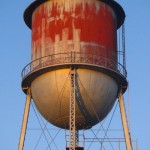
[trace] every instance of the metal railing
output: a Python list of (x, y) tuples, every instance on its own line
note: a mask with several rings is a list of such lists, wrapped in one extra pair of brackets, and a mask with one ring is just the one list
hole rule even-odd
[(82, 53), (76, 52), (72, 52), (68, 53), (63, 53), (50, 55), (43, 57), (42, 57), (31, 62), (24, 67), (22, 71), (22, 78), (23, 78), (33, 71), (35, 71), (43, 68), (60, 65), (71, 64), (80, 64), (101, 67), (116, 71), (117, 72), (124, 76), (125, 78), (127, 77), (127, 73), (125, 67), (121, 64), (105, 57), (97, 55), (91, 54)]

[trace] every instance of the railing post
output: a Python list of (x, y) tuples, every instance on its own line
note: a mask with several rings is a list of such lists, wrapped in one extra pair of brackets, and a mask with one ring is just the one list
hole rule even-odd
[(72, 58), (72, 50), (71, 53), (71, 63), (73, 61)]

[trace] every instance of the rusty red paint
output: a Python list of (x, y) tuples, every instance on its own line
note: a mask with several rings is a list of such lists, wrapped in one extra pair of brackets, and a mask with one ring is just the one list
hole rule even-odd
[(100, 2), (83, 3), (81, 0), (77, 0), (75, 6), (65, 9), (65, 5), (57, 1), (57, 3), (53, 1), (48, 1), (41, 5), (34, 11), (32, 19), (32, 50), (33, 60), (46, 55), (56, 53), (73, 51), (77, 51), (83, 53), (88, 53), (100, 55), (115, 60), (117, 59), (117, 42), (116, 38), (117, 22), (116, 16), (112, 9), (107, 4)]

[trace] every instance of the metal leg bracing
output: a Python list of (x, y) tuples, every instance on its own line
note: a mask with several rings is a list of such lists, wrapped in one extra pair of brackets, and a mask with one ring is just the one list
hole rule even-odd
[(70, 74), (70, 84), (71, 82), (70, 87), (70, 118), (69, 123), (70, 127), (69, 125), (70, 133), (70, 146), (69, 150), (75, 150), (78, 145), (78, 132), (76, 131), (75, 120), (75, 103), (76, 99), (75, 97), (75, 93), (76, 83), (75, 85), (76, 79), (76, 73), (75, 69), (71, 69)]
[(123, 128), (124, 132), (125, 141), (126, 143), (126, 149), (129, 150), (133, 150), (132, 145), (131, 137), (130, 132), (128, 126), (126, 114), (124, 100), (122, 92), (122, 90), (119, 95), (119, 103), (121, 115)]
[(31, 98), (30, 88), (28, 88), (26, 99), (26, 101), (25, 105), (23, 118), (22, 122), (22, 126), (20, 136), (18, 148), (18, 150), (23, 150), (25, 138), (27, 125), (29, 113), (30, 106)]

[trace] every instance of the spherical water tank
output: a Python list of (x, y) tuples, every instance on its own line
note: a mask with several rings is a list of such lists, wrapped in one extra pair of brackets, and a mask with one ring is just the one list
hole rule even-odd
[[(100, 72), (87, 69), (77, 69), (76, 94), (76, 127), (81, 128), (87, 128), (92, 126), (100, 121), (105, 117), (111, 109), (116, 99), (118, 90), (118, 86), (115, 80), (109, 76), (105, 74)], [(69, 122), (69, 112), (70, 90), (70, 80), (69, 75), (70, 69), (60, 69), (45, 73), (34, 80), (31, 85), (32, 96), (38, 109), (45, 118), (53, 124), (59, 127), (64, 128), (68, 128)]]
[[(31, 87), (32, 97), (38, 110), (43, 116), (43, 117), (56, 126), (67, 129), (69, 128), (70, 86), (70, 80), (69, 76), (71, 67), (75, 68), (76, 72), (76, 94), (75, 92), (76, 100), (76, 111), (75, 115), (76, 121), (76, 128), (78, 129), (89, 128), (104, 119), (110, 111), (117, 97), (120, 87), (124, 87), (125, 91), (127, 85), (126, 76), (120, 71), (125, 69), (117, 62), (117, 30), (122, 24), (125, 17), (124, 12), (121, 6), (112, 0), (107, 1), (101, 0), (42, 0), (37, 0), (30, 5), (26, 10), (24, 14), (25, 23), (32, 29), (32, 52), (31, 63), (24, 68), (23, 73), (22, 89), (26, 92), (25, 87)], [(25, 72), (28, 68), (29, 70)]]

